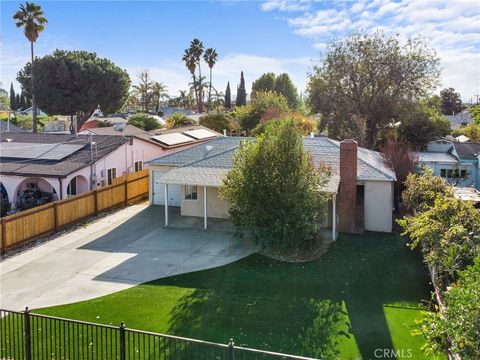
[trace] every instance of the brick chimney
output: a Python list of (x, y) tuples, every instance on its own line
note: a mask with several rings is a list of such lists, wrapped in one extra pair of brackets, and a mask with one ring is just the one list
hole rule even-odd
[(340, 179), (338, 199), (338, 211), (339, 221), (338, 230), (341, 232), (354, 232), (356, 215), (357, 187), (357, 142), (351, 139), (347, 139), (340, 143)]

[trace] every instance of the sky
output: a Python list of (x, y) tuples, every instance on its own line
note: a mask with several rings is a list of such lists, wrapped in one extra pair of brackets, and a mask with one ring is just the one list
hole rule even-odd
[[(214, 47), (220, 56), (214, 68), (213, 85), (223, 93), (229, 80), (233, 94), (240, 81), (240, 70), (244, 71), (248, 93), (253, 81), (265, 72), (288, 73), (300, 92), (305, 90), (309, 73), (325, 51), (329, 42), (345, 38), (353, 32), (381, 29), (388, 34), (398, 33), (404, 39), (420, 35), (426, 37), (441, 59), (441, 87), (452, 87), (460, 92), (464, 101), (475, 100), (480, 93), (480, 8), (478, 0), (325, 0), (207, 1), (37, 1), (42, 7), (49, 22), (35, 45), (36, 55), (43, 56), (57, 49), (94, 51), (98, 56), (108, 58), (121, 67), (126, 69), (135, 84), (139, 70), (148, 69), (153, 79), (167, 85), (170, 95), (177, 96), (179, 91), (188, 88), (190, 74), (181, 61), (182, 54), (193, 38), (201, 38), (206, 48)], [(19, 86), (15, 80), (16, 74), (30, 58), (30, 47), (21, 30), (15, 27), (12, 16), (21, 2), (1, 0), (0, 5), (0, 71), (2, 87), (8, 89), (12, 81), (18, 92)], [(202, 70), (205, 74), (209, 68), (202, 63)]]

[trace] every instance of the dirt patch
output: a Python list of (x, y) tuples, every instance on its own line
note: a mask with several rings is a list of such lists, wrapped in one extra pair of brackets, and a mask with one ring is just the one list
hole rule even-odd
[(285, 253), (280, 252), (272, 248), (265, 248), (260, 251), (261, 254), (268, 257), (279, 261), (295, 263), (299, 263), (311, 261), (319, 259), (328, 249), (333, 242), (333, 240), (326, 240), (322, 238), (318, 238), (317, 242), (309, 249), (297, 249), (296, 251)]

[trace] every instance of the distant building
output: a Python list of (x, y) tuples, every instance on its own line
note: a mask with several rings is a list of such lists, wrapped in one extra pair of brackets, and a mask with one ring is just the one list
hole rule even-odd
[(21, 128), (16, 125), (3, 120), (0, 120), (0, 133), (9, 132), (26, 132), (25, 130)]
[(470, 113), (466, 110), (454, 115), (446, 115), (446, 117), (449, 121), (452, 129), (457, 129), (472, 123), (472, 117)]
[(429, 167), (433, 170), (435, 175), (445, 178), (449, 183), (463, 187), (473, 186), (480, 191), (480, 143), (466, 142), (458, 142), (445, 139), (440, 139), (435, 141), (430, 142), (427, 147), (427, 151), (418, 153), (419, 159), (419, 165), (425, 165)]

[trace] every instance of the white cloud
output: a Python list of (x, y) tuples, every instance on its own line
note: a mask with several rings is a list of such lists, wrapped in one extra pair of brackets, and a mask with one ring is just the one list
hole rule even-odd
[(261, 9), (265, 11), (279, 10), (282, 11), (304, 11), (309, 9), (312, 1), (306, 0), (269, 0), (261, 3)]
[(301, 14), (290, 14), (287, 18), (288, 23), (295, 34), (311, 39), (314, 49), (325, 50), (327, 42), (344, 37), (355, 31), (369, 31), (375, 29), (381, 29), (388, 34), (399, 33), (402, 39), (419, 35), (426, 37), (439, 54), (442, 60), (443, 71), (441, 80), (444, 86), (451, 86), (460, 91), (465, 99), (469, 99), (472, 95), (480, 93), (480, 11), (476, 0), (375, 0), (371, 1), (359, 0), (352, 1), (339, 1), (323, 2), (318, 7), (313, 4)]

